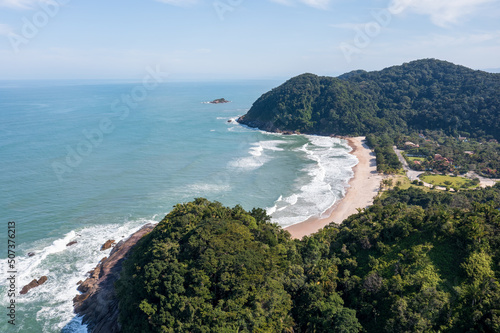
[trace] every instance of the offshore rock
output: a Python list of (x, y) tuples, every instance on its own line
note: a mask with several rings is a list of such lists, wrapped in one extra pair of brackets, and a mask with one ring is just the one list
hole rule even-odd
[(29, 284), (24, 286), (21, 291), (20, 294), (25, 294), (30, 290), (43, 284), (48, 280), (47, 276), (42, 276), (41, 278), (37, 280), (35, 279), (32, 280)]
[(106, 250), (110, 248), (114, 245), (115, 241), (116, 240), (109, 240), (105, 242), (102, 246), (100, 250), (102, 251)]

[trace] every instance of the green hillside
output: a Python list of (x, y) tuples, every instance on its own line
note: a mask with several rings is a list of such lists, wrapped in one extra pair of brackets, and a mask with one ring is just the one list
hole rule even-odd
[(500, 138), (500, 75), (474, 70), (447, 62), (433, 59), (415, 61), (373, 72), (356, 71), (336, 77), (322, 77), (311, 74), (303, 74), (289, 80), (280, 86), (262, 95), (239, 121), (250, 126), (272, 131), (280, 130), (297, 131), (304, 133), (350, 135), (366, 135), (372, 133), (406, 133), (423, 130), (442, 130), (448, 135), (456, 136)]
[(289, 234), (270, 222), (264, 211), (256, 209), (248, 213), (238, 206), (230, 208), (202, 199), (176, 206), (151, 233), (143, 238), (125, 264), (117, 289), (120, 300), (121, 321), (124, 332), (353, 332), (500, 332), (500, 185), (493, 188), (451, 194), (443, 192), (425, 192), (419, 189), (393, 190), (369, 208), (349, 218), (341, 225), (332, 225), (301, 241), (290, 239)]

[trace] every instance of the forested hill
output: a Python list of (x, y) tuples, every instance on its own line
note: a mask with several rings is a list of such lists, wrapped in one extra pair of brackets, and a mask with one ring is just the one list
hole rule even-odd
[(475, 70), (443, 61), (432, 59), (425, 59), (387, 68), (380, 71), (368, 72), (360, 70), (344, 74), (338, 77), (327, 77), (310, 74), (303, 74), (289, 80), (280, 86), (261, 96), (253, 105), (247, 114), (239, 119), (240, 123), (270, 131), (284, 130), (318, 134), (356, 135), (366, 135), (370, 133), (404, 133), (417, 130), (443, 130), (446, 134), (455, 136), (486, 137), (500, 139), (500, 75)]
[(464, 191), (454, 194), (447, 192), (426, 192), (418, 188), (395, 189), (376, 199), (374, 205), (351, 216), (340, 225), (333, 224), (302, 240), (291, 240), (289, 234), (270, 221), (264, 210), (257, 208), (248, 213), (239, 206), (231, 208), (203, 199), (177, 205), (156, 227), (153, 231), (138, 242), (131, 255), (126, 259), (120, 280), (116, 284), (123, 333), (246, 332), (298, 333), (419, 332), (500, 332), (500, 184), (485, 189)]

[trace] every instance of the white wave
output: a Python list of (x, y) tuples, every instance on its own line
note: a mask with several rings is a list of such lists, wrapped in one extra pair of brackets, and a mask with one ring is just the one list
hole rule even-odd
[(286, 144), (287, 142), (283, 140), (267, 140), (263, 141), (260, 141), (259, 144), (263, 149), (274, 151), (284, 151), (284, 148), (278, 147), (279, 145)]
[(254, 157), (250, 157), (240, 158), (233, 160), (228, 163), (228, 167), (236, 169), (247, 170), (254, 170), (261, 167), (262, 166), (266, 163), (267, 159), (261, 156), (258, 156)]
[(292, 194), (292, 195), (286, 198), (285, 198), (284, 202), (285, 201), (291, 205), (295, 205), (296, 204), (298, 200), (298, 196), (296, 194)]
[(191, 184), (187, 186), (187, 190), (197, 195), (211, 193), (217, 193), (221, 192), (228, 191), (232, 188), (229, 184), (225, 184), (203, 183), (194, 183), (196, 184)]
[(352, 167), (357, 163), (357, 159), (353, 155), (349, 154), (350, 148), (347, 144), (337, 138), (314, 136), (306, 136), (309, 142), (294, 150), (303, 153), (305, 158), (311, 162), (302, 170), (305, 176), (297, 180), (298, 185), (293, 194), (287, 197), (283, 200), (277, 200), (271, 215), (273, 221), (283, 226), (287, 226), (304, 221), (313, 216), (320, 217), (340, 198), (344, 195), (348, 180), (353, 176)]
[(264, 149), (263, 147), (259, 142), (258, 144), (254, 144), (254, 146), (250, 148), (250, 149), (249, 153), (253, 156), (257, 157), (261, 156)]
[(253, 143), (249, 149), (249, 153), (252, 157), (244, 157), (233, 160), (228, 163), (228, 167), (232, 168), (248, 170), (254, 170), (262, 166), (272, 158), (264, 152), (267, 150), (272, 151), (284, 151), (284, 148), (279, 147), (279, 145), (285, 144), (288, 142), (281, 140), (264, 140), (256, 143)]
[(278, 207), (278, 203), (282, 201), (283, 198), (281, 194), (280, 197), (275, 201), (275, 205), (271, 207), (266, 208), (266, 213), (271, 216), (273, 213), (277, 211)]
[(273, 207), (270, 207), (266, 208), (266, 211), (267, 215), (272, 215), (275, 211), (276, 213), (277, 207), (276, 203)]
[[(102, 258), (109, 255), (111, 249), (100, 251), (100, 247), (109, 239), (113, 239), (117, 242), (127, 237), (147, 223), (156, 221), (142, 219), (140, 220), (127, 222), (122, 225), (117, 224), (107, 225), (98, 225), (71, 231), (61, 238), (54, 241), (41, 240), (33, 248), (29, 248), (27, 252), (35, 252), (33, 257), (21, 256), (17, 257), (17, 283), (16, 287), (18, 294), (22, 287), (34, 279), (38, 279), (42, 276), (47, 276), (47, 282), (40, 286), (31, 290), (26, 294), (16, 296), (16, 307), (20, 315), (24, 312), (36, 310), (36, 320), (43, 328), (42, 332), (58, 332), (71, 322), (71, 332), (77, 332), (82, 333), (87, 331), (85, 325), (81, 325), (73, 312), (73, 304), (72, 299), (78, 294), (77, 287), (77, 282), (86, 279), (88, 271), (94, 268)], [(6, 278), (6, 267), (2, 267), (0, 274), (0, 289), (4, 289)], [(78, 242), (70, 247), (65, 245), (74, 239)]]

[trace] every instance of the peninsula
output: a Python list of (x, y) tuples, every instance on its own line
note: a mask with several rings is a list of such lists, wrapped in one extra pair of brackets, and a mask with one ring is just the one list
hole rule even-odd
[[(173, 210), (126, 254), (118, 281), (117, 266), (109, 267), (118, 257), (99, 266), (108, 277), (93, 273), (83, 287), (103, 285), (107, 292), (95, 288), (75, 299), (80, 309), (89, 309), (79, 301), (112, 297), (110, 312), (121, 324), (108, 326), (94, 321), (90, 327), (112, 327), (125, 333), (174, 332), (390, 332), (500, 332), (500, 193), (500, 184), (483, 188), (442, 191), (400, 181), (386, 187), (382, 195), (375, 198), (382, 174), (392, 175), (401, 173), (401, 163), (393, 148), (396, 143), (409, 141), (412, 150), (425, 143), (406, 137), (415, 135), (426, 142), (431, 136), (447, 154), (461, 151), (446, 148), (470, 144), (464, 138), (477, 142), (473, 152), (469, 147), (465, 158), (478, 158), (477, 165), (491, 170), (497, 158), (500, 135), (500, 75), (477, 71), (434, 59), (424, 59), (374, 72), (355, 71), (335, 78), (304, 74), (290, 80), (260, 97), (238, 122), (268, 131), (328, 135), (344, 135), (359, 161), (345, 197), (322, 216), (284, 229), (273, 223), (263, 209), (257, 208), (247, 211), (238, 205), (232, 208), (203, 198), (174, 206)], [(107, 321), (95, 308), (88, 320)], [(429, 164), (434, 166), (446, 160), (441, 158)], [(486, 176), (495, 172), (482, 172)]]

